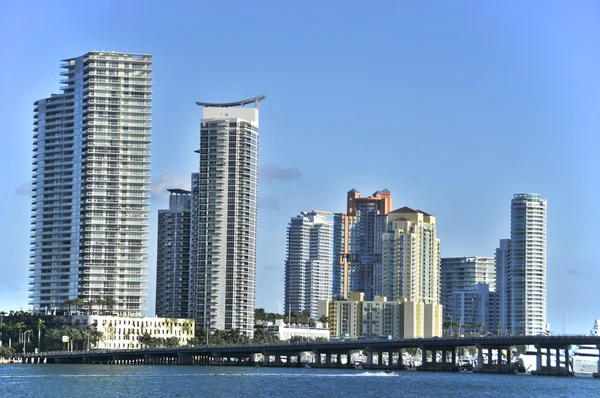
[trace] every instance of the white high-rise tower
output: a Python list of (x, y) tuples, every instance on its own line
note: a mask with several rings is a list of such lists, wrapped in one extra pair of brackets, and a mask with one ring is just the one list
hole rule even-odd
[(309, 311), (312, 317), (318, 317), (318, 301), (331, 299), (332, 293), (333, 228), (333, 222), (327, 219), (328, 212), (314, 210), (310, 212), (302, 212), (297, 216), (292, 218), (289, 224), (287, 232), (287, 257), (285, 263), (285, 314), (291, 311), (296, 312)]
[(145, 309), (149, 197), (152, 55), (93, 51), (79, 57), (66, 59), (62, 65), (62, 93), (35, 102), (32, 215), (32, 238), (29, 299), (34, 311), (67, 310), (66, 300), (83, 299), (85, 311), (93, 312), (104, 306), (120, 315), (137, 316)]
[(510, 283), (510, 325), (512, 333), (518, 335), (534, 335), (545, 333), (546, 329), (546, 232), (547, 200), (541, 198), (539, 194), (515, 194), (511, 204), (511, 228)]
[(190, 306), (192, 314), (200, 328), (212, 330), (224, 330), (237, 329), (252, 338), (254, 329), (257, 218), (259, 102), (266, 97), (261, 96), (247, 100), (230, 103), (214, 103), (196, 102), (204, 108), (200, 134), (200, 159), (199, 172), (193, 184), (192, 221), (192, 246), (190, 274), (196, 279), (190, 294), (196, 301)]

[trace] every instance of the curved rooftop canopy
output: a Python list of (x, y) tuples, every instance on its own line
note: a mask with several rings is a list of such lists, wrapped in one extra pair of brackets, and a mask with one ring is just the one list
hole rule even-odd
[(257, 106), (259, 102), (265, 99), (266, 97), (265, 95), (261, 95), (256, 97), (236, 102), (222, 103), (201, 102), (197, 101), (196, 104), (200, 106), (209, 107), (220, 107), (224, 108), (229, 107), (245, 106), (245, 105), (253, 103)]

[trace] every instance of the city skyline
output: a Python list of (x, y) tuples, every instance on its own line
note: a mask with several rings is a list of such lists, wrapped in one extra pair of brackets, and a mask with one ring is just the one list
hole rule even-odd
[[(261, 137), (257, 282), (257, 306), (276, 312), (278, 300), (283, 300), (283, 266), (285, 258), (285, 229), (290, 216), (310, 207), (335, 212), (344, 211), (344, 198), (338, 194), (355, 186), (367, 193), (389, 187), (397, 204), (426, 209), (437, 216), (442, 257), (493, 256), (499, 239), (510, 237), (508, 198), (517, 192), (538, 192), (551, 201), (552, 210), (548, 215), (548, 319), (554, 331), (561, 331), (564, 310), (566, 332), (585, 333), (599, 315), (593, 306), (597, 268), (593, 250), (594, 222), (583, 225), (579, 235), (569, 233), (573, 209), (596, 221), (600, 215), (592, 200), (600, 191), (595, 181), (600, 169), (593, 150), (599, 141), (594, 131), (600, 122), (595, 99), (600, 83), (596, 72), (600, 57), (593, 40), (599, 29), (593, 17), (599, 12), (598, 4), (561, 5), (557, 3), (518, 5), (467, 4), (443, 5), (431, 10), (419, 5), (384, 4), (382, 8), (317, 5), (319, 12), (286, 4), (265, 8), (239, 4), (232, 13), (256, 20), (258, 46), (237, 46), (241, 57), (252, 60), (241, 70), (235, 63), (205, 62), (204, 54), (238, 42), (241, 28), (234, 28), (198, 42), (193, 15), (225, 12), (221, 5), (193, 5), (182, 17), (179, 9), (159, 9), (131, 4), (107, 3), (107, 10), (94, 13), (84, 5), (72, 6), (72, 24), (79, 34), (71, 40), (40, 46), (39, 38), (60, 15), (51, 5), (38, 5), (32, 10), (18, 3), (1, 5), (6, 53), (21, 61), (3, 63), (0, 83), (12, 94), (1, 100), (6, 142), (1, 156), (3, 169), (9, 170), (4, 186), (1, 241), (5, 257), (0, 267), (8, 286), (0, 292), (0, 309), (27, 309), (32, 123), (32, 102), (57, 91), (58, 60), (94, 49), (143, 52), (154, 54), (153, 130), (150, 273), (154, 273), (157, 210), (166, 206), (166, 188), (190, 188), (189, 173), (196, 167), (197, 126), (201, 114), (193, 102), (199, 99), (225, 101), (264, 92), (270, 97), (265, 103)], [(143, 36), (127, 20), (134, 14), (148, 22)], [(203, 21), (208, 32), (218, 29), (217, 21)], [(291, 18), (314, 20), (309, 29)], [(109, 32), (103, 28), (107, 16), (115, 20)], [(203, 47), (196, 55), (188, 50), (193, 46)]]

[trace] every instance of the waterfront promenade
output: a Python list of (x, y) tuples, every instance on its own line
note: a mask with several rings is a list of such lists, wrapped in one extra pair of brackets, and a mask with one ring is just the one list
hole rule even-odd
[[(477, 366), (473, 371), (481, 373), (515, 373), (516, 369), (511, 364), (512, 347), (519, 345), (532, 345), (537, 347), (537, 374), (567, 376), (572, 375), (570, 369), (558, 360), (551, 366), (551, 355), (556, 355), (557, 360), (562, 354), (568, 359), (571, 345), (595, 345), (600, 347), (600, 336), (511, 336), (501, 337), (488, 337), (442, 338), (416, 339), (391, 339), (344, 340), (325, 342), (299, 342), (295, 343), (283, 342), (255, 345), (210, 345), (189, 347), (80, 351), (67, 352), (63, 351), (35, 353), (28, 353), (19, 358), (22, 363), (69, 363), (92, 364), (165, 365), (194, 365), (198, 366), (221, 365), (245, 366), (301, 367), (305, 366), (331, 368), (354, 367), (351, 358), (352, 353), (361, 350), (366, 354), (366, 361), (360, 365), (365, 368), (406, 370), (401, 354), (408, 348), (420, 348), (422, 355), (421, 365), (416, 370), (453, 372), (459, 370), (457, 363), (457, 350), (461, 347), (474, 346), (478, 348), (478, 356)], [(491, 360), (495, 353), (497, 358), (506, 357), (506, 363)], [(254, 360), (257, 356), (262, 358), (261, 362)], [(547, 362), (542, 362), (544, 356)]]

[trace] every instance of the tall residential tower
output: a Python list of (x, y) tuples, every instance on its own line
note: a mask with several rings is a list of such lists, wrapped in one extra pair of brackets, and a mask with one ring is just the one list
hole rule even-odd
[(371, 196), (363, 198), (358, 190), (352, 189), (347, 194), (347, 212), (334, 214), (334, 246), (333, 279), (333, 295), (348, 298), (350, 292), (364, 292), (366, 301), (382, 294), (381, 275), (381, 249), (382, 235), (385, 231), (387, 214), (392, 210), (392, 200), (390, 191), (386, 189), (376, 192)]
[(542, 198), (539, 194), (532, 193), (530, 194), (515, 194), (511, 202), (511, 234), (510, 277), (510, 324), (512, 333), (518, 335), (534, 335), (546, 333), (546, 230), (547, 200)]
[(197, 180), (193, 182), (192, 191), (197, 197), (193, 199), (192, 224), (196, 230), (191, 232), (193, 250), (190, 273), (195, 276), (195, 285), (190, 292), (195, 298), (192, 315), (200, 328), (212, 330), (224, 330), (237, 329), (252, 338), (254, 329), (257, 217), (259, 104), (265, 97), (261, 96), (247, 100), (229, 103), (216, 103), (196, 102), (205, 109), (201, 124), (199, 153), (200, 159)]
[(189, 267), (190, 263), (190, 246), (191, 192), (181, 189), (167, 189), (170, 193), (168, 210), (158, 210), (156, 277), (156, 313), (157, 317), (178, 318), (188, 318), (188, 308), (190, 277)]
[(92, 309), (92, 302), (110, 301), (112, 309), (120, 315), (139, 316), (145, 308), (145, 294), (149, 200), (152, 55), (93, 51), (79, 57), (66, 59), (62, 65), (62, 93), (35, 102), (32, 215), (32, 241), (30, 269), (30, 303), (35, 311), (53, 310), (66, 311), (65, 300), (83, 298), (87, 309)]
[(318, 304), (320, 300), (329, 300), (331, 296), (332, 262), (333, 254), (333, 222), (327, 219), (328, 212), (316, 211), (304, 212), (290, 220), (287, 232), (287, 256), (285, 264), (285, 313), (292, 311), (296, 312), (309, 311), (312, 317), (318, 317)]

